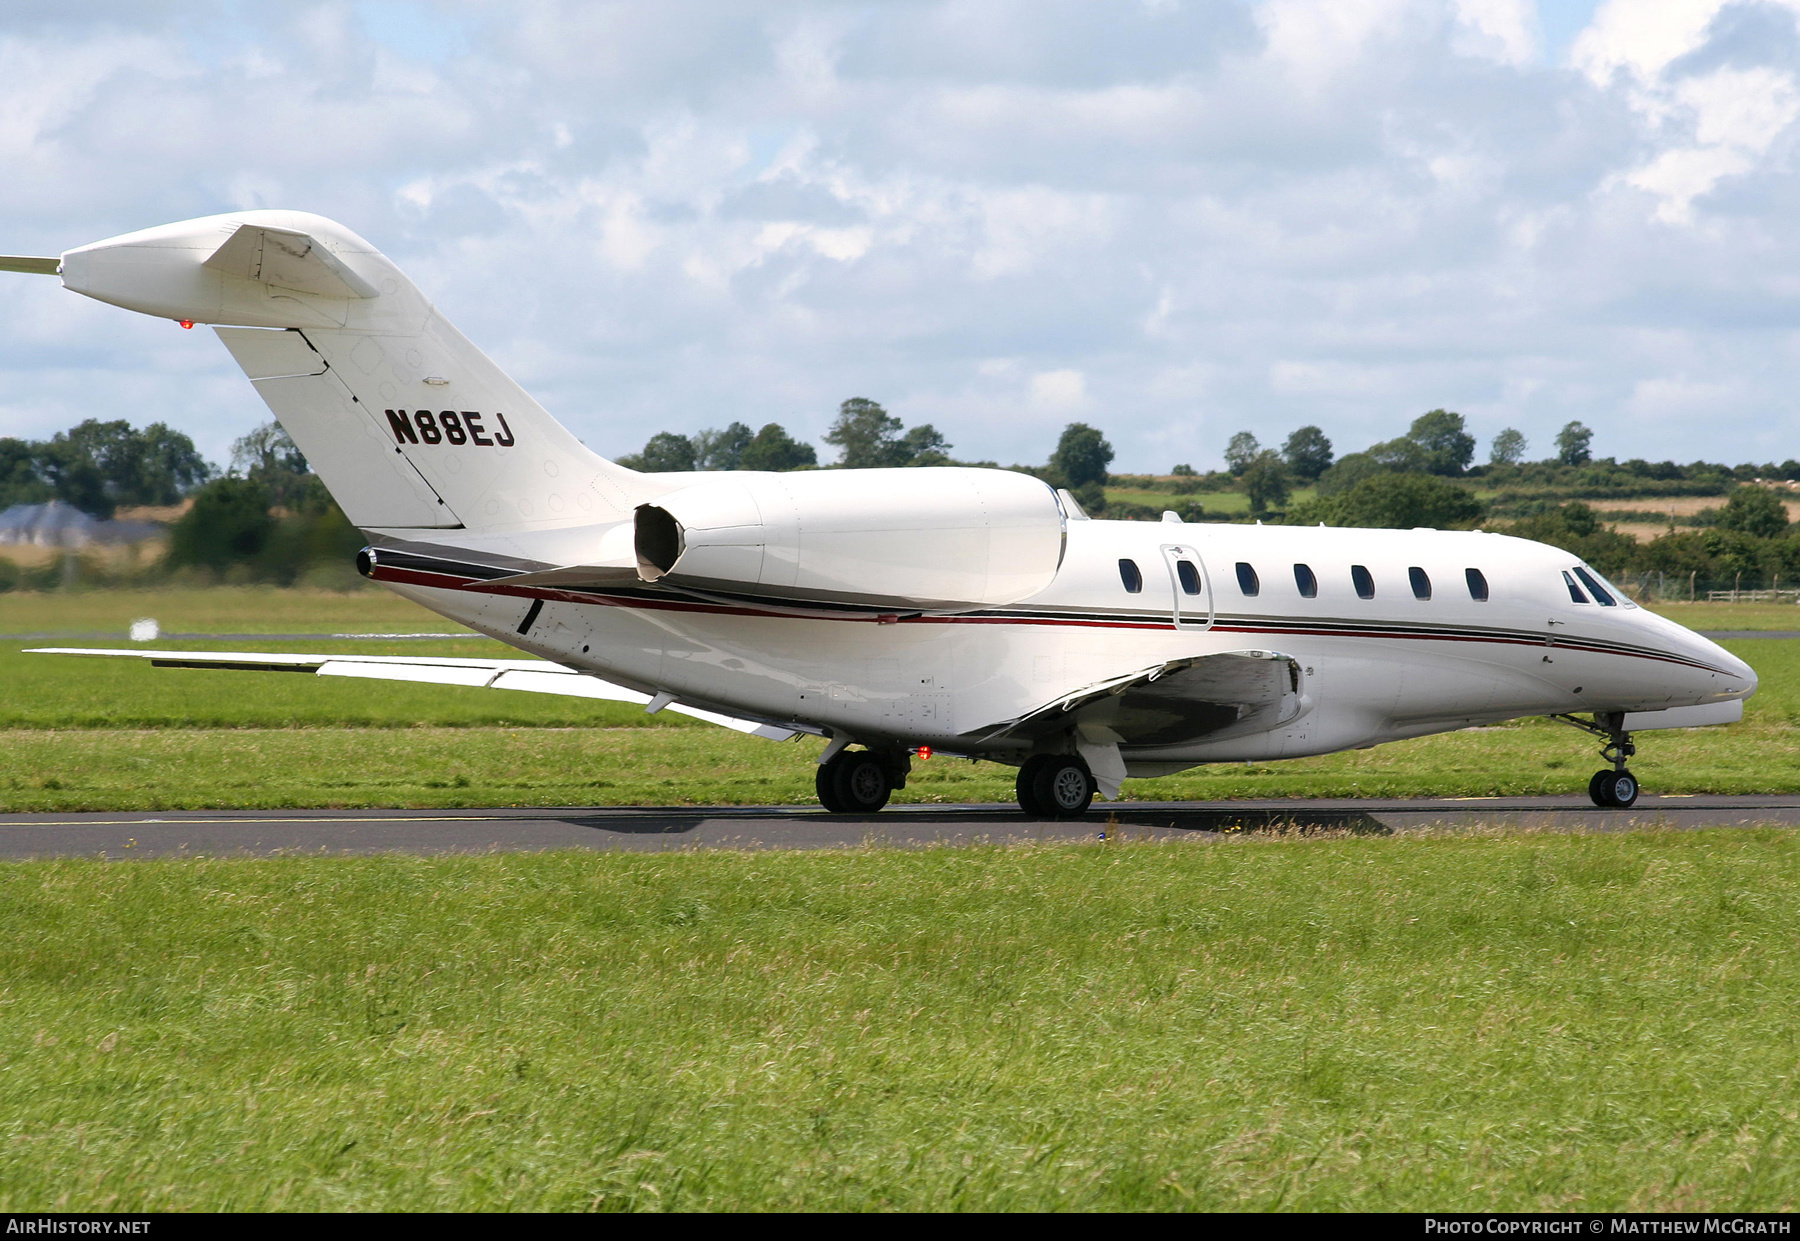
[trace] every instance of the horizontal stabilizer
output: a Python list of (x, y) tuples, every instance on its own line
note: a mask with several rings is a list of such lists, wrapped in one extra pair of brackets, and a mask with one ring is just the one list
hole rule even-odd
[[(144, 658), (159, 668), (302, 672), (314, 675), (517, 690), (650, 705), (652, 696), (544, 660), (491, 660), (424, 657), (71, 648), (37, 648), (24, 653)], [(785, 740), (796, 736), (798, 730), (671, 702), (668, 710), (769, 740)]]
[(0, 256), (0, 271), (35, 274), (58, 275), (62, 260), (58, 257), (12, 256)]
[(366, 299), (376, 297), (378, 292), (308, 233), (261, 225), (243, 224), (203, 263), (205, 267), (275, 287), (336, 299)]

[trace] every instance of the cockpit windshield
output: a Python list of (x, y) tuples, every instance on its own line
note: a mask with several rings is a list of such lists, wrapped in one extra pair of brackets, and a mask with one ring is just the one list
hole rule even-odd
[(1588, 566), (1583, 565), (1575, 567), (1574, 572), (1587, 587), (1597, 602), (1603, 607), (1622, 606), (1628, 608), (1637, 606), (1625, 594)]

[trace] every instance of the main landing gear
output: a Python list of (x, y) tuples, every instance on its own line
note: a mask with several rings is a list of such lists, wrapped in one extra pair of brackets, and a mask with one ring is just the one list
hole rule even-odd
[(896, 754), (867, 750), (842, 750), (817, 768), (815, 786), (819, 801), (827, 811), (837, 814), (873, 814), (884, 807), (895, 789), (904, 787), (910, 767), (910, 756), (903, 751)]
[(1590, 798), (1596, 806), (1604, 808), (1629, 808), (1639, 797), (1640, 787), (1635, 776), (1625, 765), (1637, 751), (1628, 731), (1623, 728), (1623, 713), (1596, 713), (1592, 722), (1567, 715), (1559, 715), (1554, 718), (1606, 739), (1600, 753), (1604, 761), (1610, 764), (1610, 769), (1597, 770), (1590, 779), (1588, 790)]
[(1096, 783), (1088, 764), (1078, 755), (1037, 754), (1027, 759), (1020, 769), (1016, 781), (1016, 794), (1019, 805), (1026, 814), (1037, 818), (1066, 819), (1078, 818), (1086, 813), (1096, 792)]

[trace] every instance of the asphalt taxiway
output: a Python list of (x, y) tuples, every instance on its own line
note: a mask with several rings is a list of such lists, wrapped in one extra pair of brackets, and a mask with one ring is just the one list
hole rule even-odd
[(1576, 797), (1327, 800), (1263, 799), (1216, 803), (1103, 802), (1083, 821), (1033, 822), (1013, 807), (994, 805), (903, 805), (865, 816), (832, 816), (815, 807), (613, 807), (422, 810), (307, 810), (0, 815), (0, 858), (79, 856), (121, 859), (189, 855), (361, 854), (387, 852), (426, 854), (572, 849), (649, 852), (699, 848), (802, 849), (1094, 840), (1098, 838), (1208, 842), (1264, 830), (1379, 834), (1493, 828), (1612, 832), (1643, 827), (1800, 826), (1800, 795), (1644, 797), (1630, 810), (1601, 810)]

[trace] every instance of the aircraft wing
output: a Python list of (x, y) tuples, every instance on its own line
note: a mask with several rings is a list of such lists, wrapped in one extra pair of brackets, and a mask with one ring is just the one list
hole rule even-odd
[(649, 695), (543, 660), (489, 660), (468, 658), (65, 648), (35, 648), (24, 653), (149, 659), (153, 667), (168, 668), (295, 672), (313, 675), (399, 681), (527, 691), (651, 705), (656, 710), (666, 709), (766, 739), (784, 740), (797, 736), (798, 730), (663, 700), (660, 705)]
[(1242, 650), (1178, 659), (1124, 674), (1071, 691), (1020, 716), (972, 731), (984, 741), (1006, 737), (1024, 741), (1078, 727), (1089, 733), (1110, 733), (1119, 745), (1130, 747), (1167, 746), (1267, 731), (1292, 719), (1302, 711), (1300, 666), (1291, 656), (1266, 650)]

